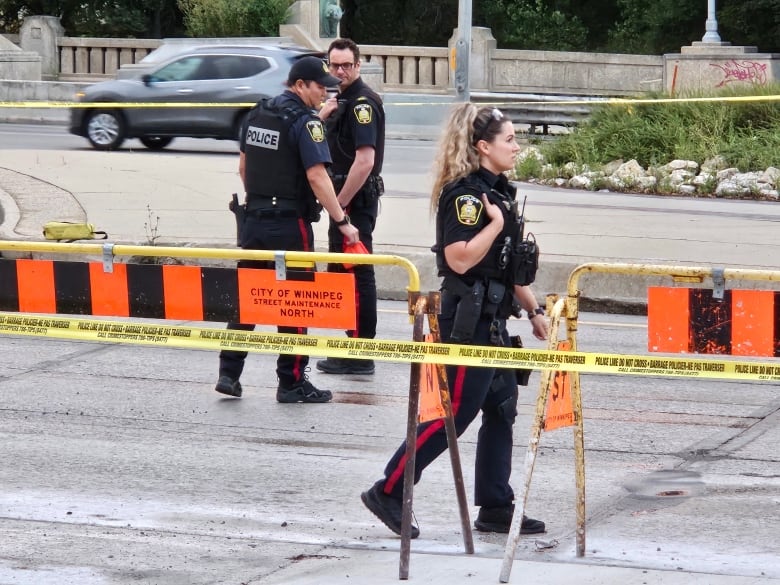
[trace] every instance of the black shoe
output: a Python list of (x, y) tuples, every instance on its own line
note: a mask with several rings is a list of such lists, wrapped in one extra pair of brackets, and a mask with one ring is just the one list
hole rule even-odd
[[(368, 490), (361, 494), (361, 499), (365, 506), (393, 532), (398, 535), (401, 536), (402, 514), (402, 501), (387, 495), (383, 492), (378, 482)], [(411, 538), (416, 539), (420, 534), (419, 529), (413, 525), (411, 527)]]
[(277, 390), (276, 398), (279, 403), (295, 403), (299, 402), (308, 403), (324, 403), (329, 402), (332, 398), (332, 394), (330, 391), (317, 389), (308, 379), (304, 378), (290, 385), (284, 385), (280, 383)]
[(215, 390), (220, 393), (235, 397), (242, 397), (242, 386), (238, 380), (234, 380), (227, 375), (220, 376), (216, 385)]
[[(514, 505), (510, 506), (492, 508), (486, 507), (482, 507), (475, 522), (475, 528), (481, 532), (509, 533), (514, 511)], [(545, 522), (529, 518), (524, 515), (522, 520), (520, 534), (536, 534), (545, 532)]]
[(373, 360), (364, 360), (330, 357), (317, 362), (316, 367), (318, 370), (328, 374), (342, 374), (371, 375), (375, 373), (375, 366)]

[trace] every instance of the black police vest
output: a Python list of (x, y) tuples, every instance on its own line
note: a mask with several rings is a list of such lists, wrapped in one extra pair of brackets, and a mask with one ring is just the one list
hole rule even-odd
[[(443, 196), (439, 202), (436, 224), (436, 245), (432, 248), (436, 255), (436, 262), (439, 276), (446, 277), (456, 277), (470, 284), (477, 280), (486, 280), (493, 279), (501, 281), (511, 288), (513, 284), (513, 276), (511, 268), (511, 256), (517, 236), (517, 217), (504, 205), (504, 201), (511, 203), (514, 199), (513, 194), (500, 195), (477, 173), (473, 173), (445, 187)], [(443, 210), (453, 210), (453, 199), (462, 193), (457, 187), (476, 186), (487, 195), (491, 203), (498, 205), (504, 216), (504, 225), (500, 234), (493, 242), (488, 252), (480, 262), (462, 275), (456, 273), (447, 265), (443, 248)]]
[(306, 177), (306, 172), (298, 152), (296, 143), (291, 140), (290, 129), (299, 118), (311, 112), (296, 104), (278, 106), (273, 100), (263, 100), (252, 109), (248, 116), (245, 150), (246, 163), (245, 170), (245, 188), (250, 197), (273, 198), (298, 202), (298, 208), (304, 216), (312, 205), (316, 206), (316, 200)]
[(335, 113), (326, 120), (326, 125), (329, 145), (333, 162), (331, 168), (334, 175), (347, 175), (355, 157), (354, 137), (350, 131), (349, 116), (354, 116), (353, 109), (362, 102), (370, 104), (377, 119), (377, 141), (375, 146), (374, 165), (371, 172), (372, 175), (378, 175), (382, 172), (385, 138), (385, 116), (381, 97), (363, 82), (358, 80), (361, 85), (357, 89), (356, 96), (349, 95), (351, 87), (347, 89), (348, 97), (339, 100), (339, 106)]

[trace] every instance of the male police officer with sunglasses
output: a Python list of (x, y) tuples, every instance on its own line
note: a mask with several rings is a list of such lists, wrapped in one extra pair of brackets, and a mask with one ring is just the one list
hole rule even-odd
[[(369, 253), (373, 252), (373, 234), (379, 210), (379, 198), (384, 190), (381, 174), (385, 144), (385, 115), (381, 98), (360, 77), (360, 50), (351, 39), (337, 39), (329, 45), (328, 58), (330, 73), (340, 79), (339, 94), (329, 99), (320, 111), (320, 116), (326, 123), (328, 142), (333, 159), (332, 176), (339, 202), (349, 216), (352, 224), (358, 228), (361, 242)], [(358, 308), (357, 329), (347, 332), (351, 337), (374, 338), (376, 334), (377, 312), (377, 299), (375, 273), (373, 265), (363, 264), (349, 268), (355, 274)], [(317, 363), (317, 369), (328, 374), (374, 374), (373, 360), (364, 360), (330, 357)], [(343, 252), (346, 241), (332, 220), (329, 231), (329, 252)], [(344, 271), (342, 264), (330, 264), (329, 271)]]

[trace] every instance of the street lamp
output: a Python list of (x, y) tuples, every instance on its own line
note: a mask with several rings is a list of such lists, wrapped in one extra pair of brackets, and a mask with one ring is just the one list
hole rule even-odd
[(455, 44), (455, 63), (454, 80), (456, 99), (458, 101), (470, 101), (469, 65), (471, 46), (472, 4), (471, 0), (459, 0), (458, 25), (458, 38)]
[(715, 0), (708, 0), (708, 14), (705, 26), (705, 33), (702, 39), (702, 43), (720, 43), (721, 39), (717, 31), (718, 27), (716, 16)]

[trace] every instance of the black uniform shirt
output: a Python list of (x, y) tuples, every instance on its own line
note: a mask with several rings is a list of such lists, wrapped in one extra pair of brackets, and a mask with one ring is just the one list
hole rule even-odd
[(515, 191), (504, 174), (496, 175), (481, 167), (475, 174), (482, 180), (478, 183), (471, 175), (464, 179), (445, 186), (439, 203), (438, 212), (442, 228), (442, 239), (440, 243), (442, 249), (453, 243), (461, 241), (469, 241), (479, 233), (490, 221), (485, 211), (481, 195), (486, 191), (485, 186), (479, 183), (485, 183), (491, 187), (491, 191), (486, 193), (491, 202), (499, 205), (505, 215), (505, 225), (509, 219), (509, 211), (504, 202), (512, 202), (515, 197)]
[[(321, 120), (304, 103), (296, 94), (289, 90), (285, 90), (282, 94), (272, 99), (273, 105), (281, 108), (288, 107), (297, 107), (305, 109), (309, 113), (298, 118), (291, 127), (289, 136), (292, 143), (297, 144), (297, 149), (304, 168), (307, 169), (317, 164), (331, 164), (330, 152), (325, 137), (325, 130)], [(240, 148), (241, 152), (246, 152), (246, 127), (244, 127), (241, 134)]]
[(376, 175), (381, 174), (384, 152), (385, 116), (381, 101), (359, 77), (342, 93), (337, 96), (340, 104), (339, 110), (327, 120), (328, 140), (333, 158), (332, 172), (336, 175), (347, 175), (354, 160), (356, 149), (365, 146), (372, 146), (375, 150), (374, 165), (371, 174)]

